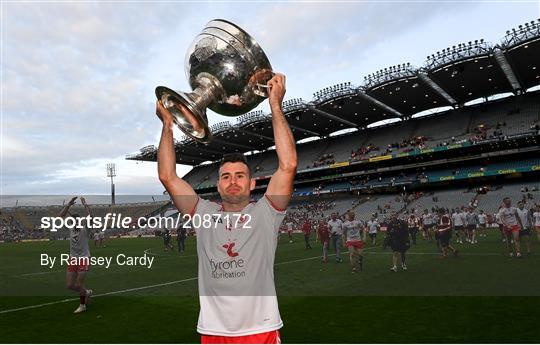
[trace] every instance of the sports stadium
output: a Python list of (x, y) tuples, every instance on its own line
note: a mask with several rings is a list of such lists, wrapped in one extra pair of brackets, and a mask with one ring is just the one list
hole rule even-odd
[[(533, 231), (522, 242), (522, 257), (508, 257), (496, 217), (504, 197), (510, 198), (514, 206), (521, 202), (527, 210), (540, 212), (540, 19), (509, 30), (500, 42), (468, 41), (429, 55), (419, 68), (407, 63), (385, 68), (361, 78), (313, 91), (313, 100), (291, 99), (284, 102), (283, 111), (297, 143), (298, 163), (293, 198), (282, 226), (275, 262), (276, 287), (283, 319), (282, 340), (289, 343), (374, 343), (537, 342), (539, 334), (540, 236)], [(2, 342), (196, 343), (200, 340), (194, 329), (198, 314), (196, 236), (187, 236), (184, 253), (178, 254), (176, 243), (164, 248), (162, 234), (166, 229), (176, 238), (176, 228), (134, 227), (128, 231), (112, 227), (106, 228), (104, 245), (91, 241), (94, 255), (147, 255), (155, 258), (152, 269), (119, 267), (93, 269), (88, 283), (95, 291), (90, 308), (75, 319), (71, 313), (75, 298), (58, 288), (66, 270), (36, 269), (35, 259), (43, 250), (51, 254), (65, 252), (67, 231), (50, 232), (39, 228), (42, 218), (58, 215), (63, 206), (24, 206), (2, 208), (0, 307)], [(176, 163), (194, 167), (183, 177), (203, 199), (218, 199), (216, 186), (220, 161), (225, 153), (244, 153), (257, 181), (253, 198), (261, 198), (278, 163), (272, 131), (271, 114), (258, 110), (212, 126), (213, 140), (205, 146), (187, 137), (175, 141)], [(422, 233), (408, 251), (407, 268), (391, 272), (391, 250), (382, 244), (391, 213), (406, 220), (412, 215), (433, 214), (442, 209), (449, 214), (464, 209), (486, 214), (486, 231), (473, 240), (450, 239), (459, 254), (442, 260), (437, 241)], [(321, 247), (315, 232), (306, 240), (302, 225), (307, 221), (315, 224), (327, 222), (331, 214), (343, 217), (351, 211), (363, 222), (376, 218), (380, 225), (378, 241), (366, 243), (362, 272), (352, 275), (346, 259), (337, 264), (331, 247), (329, 263), (321, 263)], [(140, 203), (90, 204), (92, 216), (118, 212), (136, 219), (177, 213), (170, 200)], [(125, 159), (156, 162), (157, 146), (146, 146)], [(82, 205), (73, 208), (83, 213)]]

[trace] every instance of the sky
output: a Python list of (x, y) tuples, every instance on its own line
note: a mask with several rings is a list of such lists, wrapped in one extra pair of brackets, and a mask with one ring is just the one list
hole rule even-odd
[[(116, 193), (136, 195), (162, 194), (163, 188), (158, 180), (156, 163), (128, 161), (124, 158), (147, 145), (158, 145), (162, 125), (155, 113), (155, 86), (163, 85), (179, 90), (190, 91), (184, 71), (185, 52), (210, 19), (221, 18), (234, 22), (253, 36), (266, 53), (274, 69), (287, 75), (287, 93), (285, 99), (298, 98), (310, 101), (316, 91), (343, 81), (362, 86), (364, 76), (386, 67), (407, 62), (420, 68), (428, 55), (456, 44), (482, 38), (494, 44), (499, 43), (507, 30), (540, 17), (540, 1), (434, 1), (248, 2), (106, 1), (85, 1), (11, 2), (3, 0), (1, 4), (1, 128), (0, 195), (108, 194), (111, 183), (106, 174), (106, 163), (117, 164)], [(209, 124), (237, 120), (209, 112)], [(177, 174), (182, 177), (192, 167), (177, 165)], [(255, 110), (270, 111), (266, 101)], [(175, 137), (180, 139), (181, 131), (175, 131)]]

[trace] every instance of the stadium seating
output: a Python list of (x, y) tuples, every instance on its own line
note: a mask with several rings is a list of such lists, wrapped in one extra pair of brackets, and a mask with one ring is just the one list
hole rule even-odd
[[(452, 110), (437, 114), (394, 123), (374, 128), (370, 128), (297, 145), (299, 171), (313, 166), (314, 162), (324, 154), (333, 154), (335, 162), (348, 161), (351, 157), (351, 151), (371, 145), (375, 148), (361, 158), (367, 158), (387, 154), (388, 145), (396, 143), (400, 144), (413, 138), (423, 137), (425, 148), (434, 147), (443, 143), (449, 144), (470, 139), (478, 135), (478, 128), (482, 125), (486, 130), (486, 138), (494, 133), (497, 128), (505, 135), (510, 135), (531, 132), (531, 125), (540, 123), (540, 108), (537, 94), (520, 95), (519, 102), (512, 98), (495, 101), (489, 104), (483, 104)], [(247, 156), (255, 176), (264, 176), (272, 174), (277, 167), (277, 158), (274, 150)], [(217, 180), (217, 164), (196, 166), (184, 178), (191, 183), (194, 187), (213, 186)], [(409, 151), (414, 147), (408, 145), (399, 148), (393, 147), (390, 152), (396, 153)]]

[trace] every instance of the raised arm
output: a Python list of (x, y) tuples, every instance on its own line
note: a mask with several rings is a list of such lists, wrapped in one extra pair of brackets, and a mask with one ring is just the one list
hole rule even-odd
[(64, 206), (59, 214), (59, 217), (65, 217), (68, 212), (70, 207), (75, 204), (75, 200), (78, 198), (75, 196)]
[(279, 163), (278, 168), (270, 180), (266, 193), (267, 197), (269, 197), (275, 207), (281, 209), (286, 209), (293, 193), (293, 183), (297, 167), (297, 157), (295, 140), (283, 113), (282, 108), (282, 102), (286, 91), (285, 87), (286, 83), (285, 76), (281, 74), (277, 74), (268, 82), (269, 90), (269, 99), (272, 115), (272, 122), (276, 151)]
[(176, 171), (176, 157), (173, 139), (173, 130), (174, 122), (171, 113), (162, 105), (161, 101), (157, 101), (156, 108), (156, 114), (163, 123), (161, 138), (159, 145), (157, 157), (159, 179), (171, 197), (172, 200), (179, 211), (184, 214), (190, 214), (194, 209), (198, 200), (198, 196), (190, 185), (185, 181), (177, 176)]
[(89, 216), (91, 215), (89, 206), (88, 205), (86, 202), (85, 198), (84, 197), (80, 197), (80, 200), (86, 211)]

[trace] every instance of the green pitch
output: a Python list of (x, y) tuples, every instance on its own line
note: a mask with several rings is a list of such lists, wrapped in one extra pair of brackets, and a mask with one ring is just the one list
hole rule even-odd
[[(336, 264), (333, 256), (328, 264), (320, 263), (320, 244), (312, 242), (313, 250), (305, 250), (302, 235), (297, 235), (293, 244), (283, 235), (277, 252), (275, 271), (281, 314), (285, 325), (281, 331), (283, 343), (302, 343), (483, 342), (537, 342), (540, 336), (540, 247), (535, 238), (532, 245), (533, 254), (520, 259), (508, 259), (497, 231), (491, 231), (487, 238), (480, 238), (477, 245), (456, 245), (461, 252), (458, 258), (438, 259), (435, 245), (422, 240), (408, 252), (408, 271), (390, 272), (390, 250), (383, 251), (380, 245), (366, 247), (363, 273), (351, 274), (346, 253), (342, 264)], [(104, 248), (91, 248), (92, 256), (115, 256), (120, 253), (137, 257), (146, 253), (155, 257), (152, 268), (119, 266), (114, 264), (109, 268), (93, 267), (87, 278), (87, 287), (93, 289), (95, 295), (87, 312), (77, 315), (71, 314), (78, 305), (78, 298), (65, 288), (65, 266), (49, 269), (40, 266), (40, 254), (58, 255), (67, 251), (67, 241), (5, 244), (0, 245), (0, 342), (75, 343), (195, 343), (201, 341), (195, 330), (199, 310), (197, 294), (195, 239), (187, 238), (187, 253), (164, 252), (162, 238), (141, 238), (137, 239), (110, 239)]]

